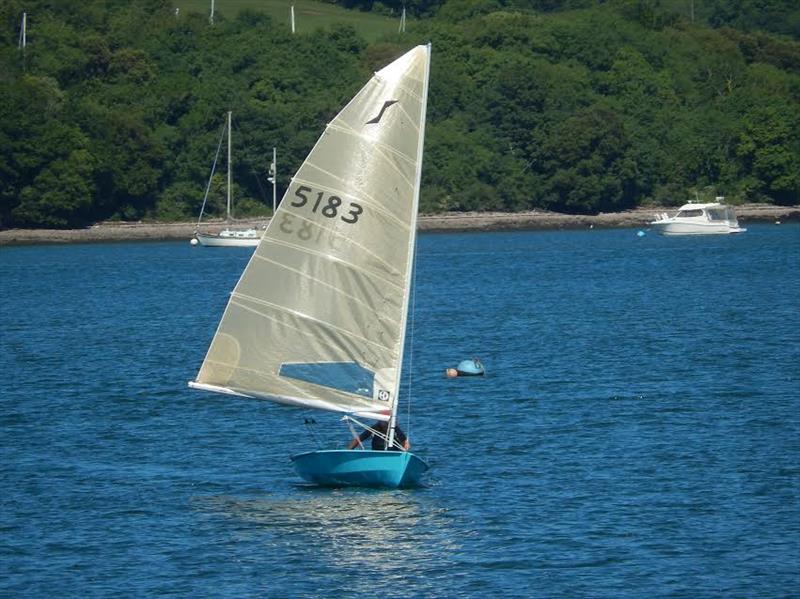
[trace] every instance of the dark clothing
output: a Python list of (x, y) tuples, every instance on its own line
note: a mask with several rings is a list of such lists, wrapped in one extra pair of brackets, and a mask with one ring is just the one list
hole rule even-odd
[[(372, 437), (372, 450), (385, 450), (386, 443), (382, 437), (375, 435), (369, 430), (364, 430), (359, 437), (359, 440), (363, 442)], [(400, 451), (406, 441), (406, 436), (399, 426), (395, 426), (394, 445), (389, 449), (391, 450)], [(374, 429), (385, 435), (387, 434), (388, 424), (382, 421), (373, 426)], [(400, 448), (396, 446), (399, 444)]]

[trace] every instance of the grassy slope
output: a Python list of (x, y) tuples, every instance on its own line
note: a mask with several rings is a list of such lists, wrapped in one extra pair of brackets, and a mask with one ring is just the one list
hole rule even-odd
[[(351, 25), (366, 39), (372, 41), (385, 35), (398, 32), (399, 19), (353, 10), (347, 10), (335, 5), (309, 0), (295, 0), (293, 3), (295, 7), (296, 30), (300, 33), (309, 33), (319, 28), (323, 28), (335, 23), (346, 23)], [(278, 23), (285, 23), (288, 29), (290, 25), (290, 7), (292, 3), (286, 0), (215, 0), (215, 14), (221, 14), (232, 19), (242, 9), (250, 9), (268, 14)], [(173, 4), (183, 12), (198, 12), (206, 15), (210, 13), (211, 0), (173, 0)]]

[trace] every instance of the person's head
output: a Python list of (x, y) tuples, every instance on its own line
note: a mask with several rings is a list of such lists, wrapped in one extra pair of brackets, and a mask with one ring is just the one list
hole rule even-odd
[(454, 368), (447, 368), (445, 373), (447, 378), (453, 378), (458, 376), (458, 371)]

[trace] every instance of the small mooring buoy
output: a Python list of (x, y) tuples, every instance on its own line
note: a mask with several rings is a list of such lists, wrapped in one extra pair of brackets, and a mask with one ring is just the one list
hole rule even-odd
[(485, 370), (481, 362), (478, 358), (471, 358), (473, 359), (463, 360), (458, 364), (456, 368), (447, 368), (445, 372), (446, 377), (453, 378), (460, 376), (481, 376), (485, 374)]

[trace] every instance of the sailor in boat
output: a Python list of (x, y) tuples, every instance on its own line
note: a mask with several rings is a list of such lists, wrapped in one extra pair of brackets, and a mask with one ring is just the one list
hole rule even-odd
[[(352, 439), (348, 446), (348, 449), (354, 449), (365, 441), (372, 437), (372, 450), (384, 450), (386, 447), (386, 443), (388, 424), (386, 421), (378, 421), (370, 428), (365, 429), (359, 436)], [(405, 434), (399, 426), (395, 426), (394, 445), (388, 449), (396, 451), (406, 451), (410, 449), (410, 443)]]

